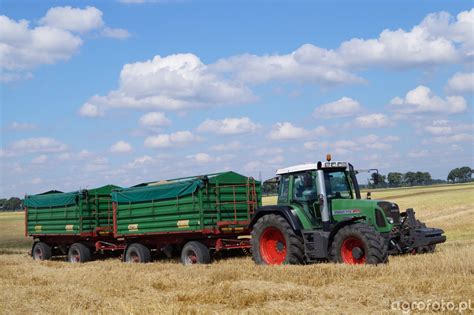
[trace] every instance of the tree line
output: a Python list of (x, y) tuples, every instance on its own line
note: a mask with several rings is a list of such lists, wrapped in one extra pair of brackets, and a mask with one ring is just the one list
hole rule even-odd
[(450, 171), (446, 180), (432, 179), (430, 172), (408, 172), (404, 173), (394, 172), (389, 172), (386, 176), (378, 173), (373, 173), (368, 184), (369, 188), (393, 187), (416, 186), (429, 185), (445, 183), (461, 183), (468, 182), (472, 180), (473, 169), (469, 167), (465, 166), (460, 168), (456, 168)]
[(4, 198), (0, 199), (0, 211), (7, 211), (20, 210), (22, 207), (22, 201), (21, 199), (16, 197), (11, 197), (13, 198), (6, 199)]

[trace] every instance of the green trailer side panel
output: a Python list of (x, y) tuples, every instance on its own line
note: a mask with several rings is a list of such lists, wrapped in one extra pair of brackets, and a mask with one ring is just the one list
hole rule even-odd
[(198, 231), (204, 229), (219, 229), (218, 222), (229, 224), (233, 227), (246, 227), (246, 223), (242, 223), (250, 220), (251, 212), (261, 205), (260, 183), (252, 179), (233, 172), (215, 174), (143, 184), (139, 186), (112, 192), (112, 199), (117, 205), (117, 235), (124, 235), (150, 233), (186, 231)]
[(112, 216), (112, 205), (110, 191), (121, 188), (112, 184), (84, 191), (80, 191), (67, 193), (55, 192), (54, 191), (37, 195), (26, 196), (24, 204), (27, 209), (26, 227), (28, 235), (35, 234), (43, 235), (46, 234), (56, 234), (73, 235), (84, 233), (92, 232), (99, 227), (108, 227), (111, 232), (113, 223)]

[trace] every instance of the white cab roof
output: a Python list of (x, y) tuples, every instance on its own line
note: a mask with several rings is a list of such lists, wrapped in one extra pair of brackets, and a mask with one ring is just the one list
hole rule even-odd
[(277, 170), (276, 174), (279, 175), (288, 173), (292, 173), (297, 172), (311, 170), (316, 170), (317, 168), (317, 164), (315, 163), (311, 163), (309, 164), (302, 164), (289, 167), (280, 169)]
[[(278, 169), (276, 173), (277, 175), (281, 175), (283, 174), (299, 172), (311, 170), (317, 170), (317, 164), (315, 163), (310, 163), (306, 164), (303, 164), (292, 166), (286, 168)], [(332, 161), (328, 162), (322, 162), (321, 167), (324, 168), (345, 168), (349, 166), (348, 162), (340, 161)]]

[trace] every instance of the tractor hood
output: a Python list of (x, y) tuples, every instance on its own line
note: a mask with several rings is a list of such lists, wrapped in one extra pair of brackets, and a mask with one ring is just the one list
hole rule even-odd
[(348, 214), (352, 216), (358, 213), (362, 213), (370, 210), (371, 211), (377, 207), (378, 207), (379, 200), (361, 199), (332, 199), (331, 204), (332, 212), (333, 216), (340, 215)]

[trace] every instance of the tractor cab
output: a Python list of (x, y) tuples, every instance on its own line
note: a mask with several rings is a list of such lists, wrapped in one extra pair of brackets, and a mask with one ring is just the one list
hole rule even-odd
[(346, 200), (361, 199), (360, 192), (355, 172), (353, 166), (349, 163), (341, 161), (331, 161), (328, 155), (328, 161), (311, 164), (303, 164), (277, 170), (280, 180), (278, 198), (278, 204), (301, 207), (313, 225), (320, 226), (329, 224), (331, 205), (334, 200), (342, 199)]

